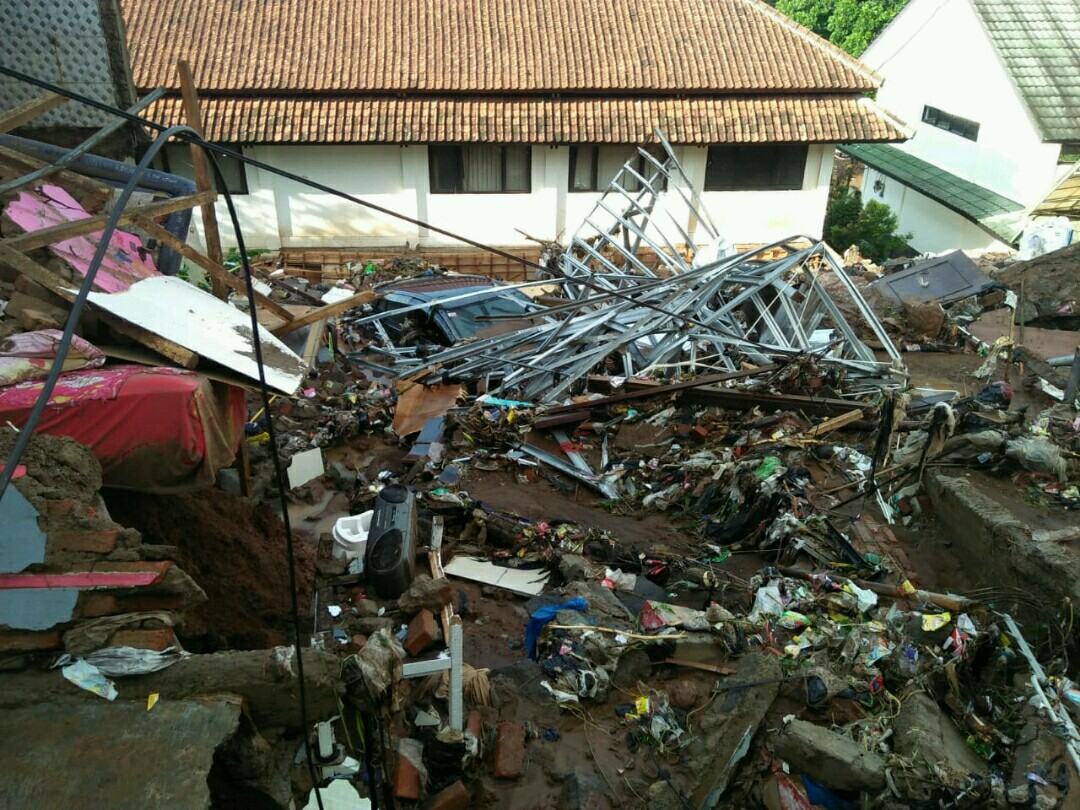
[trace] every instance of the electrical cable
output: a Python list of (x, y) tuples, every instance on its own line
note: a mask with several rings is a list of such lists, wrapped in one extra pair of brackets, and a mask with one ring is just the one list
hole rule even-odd
[(137, 187), (139, 180), (157, 153), (172, 136), (182, 132), (193, 132), (190, 127), (179, 125), (165, 129), (155, 139), (137, 165), (131, 177), (119, 196), (99, 237), (95, 252), (87, 268), (83, 281), (73, 302), (47, 378), (38, 397), (17, 437), (4, 469), (0, 471), (0, 498), (1, 502), (14, 474), (16, 466), (26, 449), (63, 369), (65, 360), (78, 322), (98, 271), (108, 249), (114, 231), (130, 197)]
[(245, 290), (252, 331), (252, 341), (258, 373), (259, 389), (266, 418), (266, 426), (277, 485), (286, 542), (287, 565), (297, 670), (300, 721), (303, 732), (308, 769), (319, 810), (324, 810), (310, 737), (298, 598), (294, 540), (288, 510), (288, 503), (284, 485), (284, 475), (273, 417), (270, 412), (271, 398), (266, 378), (253, 281), (253, 276), (232, 194), (228, 190), (216, 156), (208, 150), (204, 149), (214, 173), (215, 183), (221, 188), (230, 217), (245, 277)]
[[(183, 133), (182, 139), (219, 155), (233, 159), (267, 172), (433, 232), (531, 268), (550, 273), (553, 269), (509, 252), (360, 198), (335, 188), (272, 165), (206, 140), (190, 131)], [(32, 85), (42, 88), (156, 131), (164, 131), (165, 125), (70, 90), (61, 86), (0, 65), (0, 73)], [(633, 299), (630, 295), (615, 291), (579, 277), (575, 277), (569, 280), (605, 295), (612, 295), (634, 305), (649, 309), (679, 321), (703, 328), (712, 328), (729, 337), (740, 340), (761, 349), (772, 349), (764, 344), (736, 335), (692, 317), (671, 312), (657, 305)]]

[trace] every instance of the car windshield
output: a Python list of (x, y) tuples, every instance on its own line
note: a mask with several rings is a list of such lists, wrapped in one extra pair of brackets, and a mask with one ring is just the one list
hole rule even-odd
[(521, 316), (529, 311), (528, 301), (509, 294), (503, 293), (492, 297), (452, 304), (442, 310), (441, 314), (452, 320), (454, 329), (459, 339), (466, 339), (474, 337), (476, 333), (488, 327), (495, 326), (495, 322), (482, 319), (491, 316)]

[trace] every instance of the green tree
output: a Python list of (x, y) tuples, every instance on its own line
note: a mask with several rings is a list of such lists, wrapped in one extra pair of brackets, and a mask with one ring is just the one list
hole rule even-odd
[(906, 4), (907, 0), (769, 0), (778, 10), (855, 56), (860, 55), (880, 32)]
[(862, 207), (859, 191), (845, 186), (831, 197), (827, 208), (824, 226), (825, 240), (837, 251), (842, 253), (852, 245), (856, 245), (864, 258), (879, 262), (894, 257), (907, 248), (907, 243), (913, 236), (909, 233), (901, 234), (897, 232), (900, 224), (888, 205), (872, 200)]

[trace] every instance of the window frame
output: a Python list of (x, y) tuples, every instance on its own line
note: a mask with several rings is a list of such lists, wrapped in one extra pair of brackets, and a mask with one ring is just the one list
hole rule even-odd
[[(806, 167), (809, 156), (809, 142), (776, 142), (763, 144), (732, 143), (710, 144), (707, 149), (705, 178), (703, 184), (703, 192), (775, 191), (800, 191), (804, 189)], [(710, 168), (719, 150), (739, 150), (745, 153), (757, 152), (756, 166), (761, 160), (769, 160), (768, 150), (775, 152), (783, 150), (789, 153), (788, 157), (794, 156), (797, 150), (798, 171), (792, 170), (792, 176), (790, 181), (782, 174), (779, 161), (774, 161), (778, 167), (772, 180), (767, 182), (749, 182), (744, 178), (736, 177), (729, 181), (724, 180), (717, 185), (710, 177)], [(751, 166), (751, 161), (747, 160), (745, 154), (741, 158), (736, 152), (736, 158), (731, 161), (734, 166)]]
[[(240, 189), (229, 189), (228, 193), (232, 195), (250, 195), (250, 188), (247, 176), (246, 165), (243, 161), (230, 157), (217, 155), (218, 161), (228, 161), (239, 167)], [(163, 149), (160, 153), (164, 171), (183, 177), (187, 177), (171, 167), (169, 157), (170, 149)], [(215, 144), (243, 155), (242, 145), (236, 143), (228, 143), (223, 142)], [(226, 189), (221, 188), (213, 171), (213, 166), (208, 166), (215, 191), (219, 194), (224, 194)], [(174, 148), (181, 149), (190, 147), (178, 144)], [(192, 180), (194, 177), (194, 162), (191, 160), (192, 170)], [(223, 170), (223, 178), (227, 184), (228, 178)]]
[[(458, 194), (495, 195), (507, 194), (516, 195), (532, 193), (532, 144), (510, 143), (489, 144), (485, 143), (474, 144), (466, 143), (432, 143), (428, 145), (429, 193), (441, 195)], [(484, 146), (498, 148), (500, 152), (500, 191), (464, 191), (464, 168), (463, 149), (468, 146)], [(506, 190), (507, 178), (507, 159), (508, 147), (525, 149), (528, 181), (524, 190)], [(440, 152), (447, 153), (456, 152), (454, 161), (456, 165), (457, 175), (454, 189), (450, 190), (437, 188), (436, 180), (435, 155)]]
[(943, 131), (951, 133), (970, 141), (977, 142), (981, 127), (979, 122), (946, 112), (930, 105), (924, 105), (921, 117), (921, 121)]
[[(568, 180), (568, 193), (596, 193), (600, 191), (598, 184), (598, 176), (600, 152), (600, 144), (570, 144)], [(587, 149), (591, 151), (592, 155), (590, 188), (575, 188), (577, 157), (578, 149)]]

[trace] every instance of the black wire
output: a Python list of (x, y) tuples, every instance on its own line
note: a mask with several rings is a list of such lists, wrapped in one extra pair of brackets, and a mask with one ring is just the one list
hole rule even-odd
[(245, 277), (245, 289), (251, 322), (252, 338), (259, 379), (259, 388), (266, 419), (266, 430), (268, 434), (285, 532), (292, 617), (297, 668), (300, 720), (303, 731), (308, 769), (319, 810), (324, 810), (310, 737), (301, 635), (294, 543), (284, 483), (284, 476), (271, 408), (271, 396), (267, 385), (253, 283), (253, 276), (233, 198), (227, 187), (217, 159), (212, 152), (204, 149), (213, 170), (216, 184), (221, 189), (228, 209)]
[(172, 136), (181, 132), (192, 132), (188, 126), (177, 125), (166, 129), (156, 138), (135, 168), (133, 173), (114, 205), (105, 226), (98, 239), (97, 247), (88, 267), (79, 291), (74, 300), (52, 363), (49, 374), (38, 397), (17, 437), (4, 469), (0, 473), (0, 498), (1, 502), (14, 474), (16, 465), (23, 455), (60, 375), (78, 322), (98, 271), (108, 249), (112, 235), (116, 228), (128, 200), (138, 185), (139, 180), (156, 154)]
[[(207, 151), (216, 153), (320, 191), (464, 243), (476, 248), (545, 272), (553, 272), (551, 268), (448, 230), (370, 202), (332, 187), (261, 161), (206, 140), (188, 130), (182, 136), (183, 140), (202, 147)], [(50, 91), (156, 131), (164, 131), (165, 125), (75, 92), (61, 86), (0, 65), (0, 73)], [(715, 324), (707, 324), (695, 318), (671, 312), (657, 305), (633, 299), (630, 295), (609, 289), (583, 278), (575, 277), (570, 281), (606, 295), (611, 295), (633, 304), (699, 327), (716, 329), (720, 333), (762, 349), (774, 349), (754, 340), (728, 332)]]

